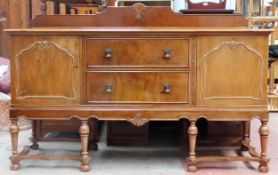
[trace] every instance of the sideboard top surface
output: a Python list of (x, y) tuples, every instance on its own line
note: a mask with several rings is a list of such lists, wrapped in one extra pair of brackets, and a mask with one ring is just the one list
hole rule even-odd
[(63, 34), (74, 34), (107, 33), (113, 32), (120, 33), (155, 33), (166, 32), (170, 34), (171, 33), (187, 33), (191, 35), (197, 34), (208, 33), (237, 33), (248, 32), (249, 34), (256, 33), (270, 33), (274, 30), (272, 29), (253, 29), (245, 27), (235, 27), (231, 28), (223, 27), (172, 27), (84, 27), (80, 28), (72, 27), (32, 27), (34, 28), (22, 29), (6, 29), (5, 31), (11, 34), (34, 33), (40, 33)]

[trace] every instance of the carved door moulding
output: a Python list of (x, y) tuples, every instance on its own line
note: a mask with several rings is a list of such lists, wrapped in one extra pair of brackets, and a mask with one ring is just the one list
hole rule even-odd
[[(76, 97), (76, 93), (74, 87), (74, 72), (72, 71), (67, 75), (72, 77), (70, 79), (71, 83), (71, 87), (67, 87), (70, 88), (71, 94), (57, 95), (45, 95), (47, 94), (41, 95), (31, 95), (25, 94), (24, 96), (24, 88), (22, 88), (19, 79), (20, 81), (20, 69), (26, 69), (26, 66), (25, 68), (21, 66), (21, 59), (28, 59), (28, 57), (24, 57), (24, 53), (25, 54), (31, 53), (33, 48), (36, 52), (41, 52), (37, 49), (42, 49), (41, 53), (42, 52), (52, 52), (48, 49), (56, 49), (61, 53), (66, 55), (65, 59), (66, 58), (69, 58), (71, 67), (70, 65), (69, 71), (72, 68), (77, 68), (74, 64), (74, 55), (70, 53), (67, 49), (62, 47), (59, 44), (44, 40), (42, 41), (38, 41), (34, 42), (29, 46), (19, 51), (16, 55), (16, 73), (17, 83), (18, 81), (16, 88), (16, 96), (18, 99), (37, 98), (52, 98), (59, 99), (57, 98), (68, 99), (75, 99)], [(52, 58), (46, 57), (48, 58), (41, 57), (37, 58), (36, 57), (37, 61), (35, 66), (40, 67), (39, 64), (41, 61), (39, 60), (48, 59), (47, 64), (51, 64), (51, 59), (52, 60), (57, 59), (64, 59), (62, 58), (57, 56), (56, 58)], [(37, 74), (37, 76), (43, 79), (43, 77), (45, 74), (45, 72), (42, 72), (42, 75)], [(58, 65), (52, 64), (51, 68), (52, 67), (57, 67), (57, 70), (58, 69), (60, 65)], [(60, 82), (56, 82), (54, 83), (58, 83)], [(39, 70), (37, 73), (40, 72)]]
[[(262, 84), (261, 79), (262, 75), (263, 57), (260, 53), (243, 42), (231, 41), (226, 41), (228, 42), (223, 42), (217, 46), (210, 50), (202, 56), (203, 59), (201, 67), (202, 77), (202, 90), (201, 95), (202, 93), (202, 99), (206, 100), (221, 99), (247, 99), (256, 100), (261, 99), (262, 95), (262, 90), (260, 85)], [(258, 78), (258, 85), (257, 83), (258, 89), (258, 94), (255, 96), (240, 96), (242, 95), (234, 96), (228, 96), (230, 95), (224, 96), (216, 96), (218, 95), (212, 96), (208, 95), (205, 93), (207, 81), (207, 74), (210, 72), (207, 72), (207, 60), (211, 58), (210, 56), (216, 53), (225, 47), (225, 46), (229, 46), (227, 47), (235, 53), (237, 48), (241, 47), (245, 48), (248, 52), (252, 53), (257, 56), (255, 58), (254, 55), (251, 59), (256, 58), (258, 61), (257, 66), (258, 64), (258, 75), (257, 80)], [(220, 59), (228, 59), (230, 58), (224, 57)], [(215, 57), (212, 57), (213, 58), (215, 59)]]
[(250, 47), (246, 44), (244, 42), (232, 41), (226, 41), (228, 42), (223, 42), (216, 47), (212, 49), (205, 54), (204, 55), (203, 57), (207, 57), (214, 52), (218, 51), (220, 49), (224, 46), (226, 45), (230, 47), (230, 49), (235, 50), (238, 46), (242, 45), (240, 46), (243, 46), (250, 51), (254, 53), (260, 57), (262, 60), (262, 55), (254, 49)]

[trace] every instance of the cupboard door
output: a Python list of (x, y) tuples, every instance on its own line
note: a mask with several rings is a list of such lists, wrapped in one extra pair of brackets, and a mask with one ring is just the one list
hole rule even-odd
[(197, 105), (207, 105), (214, 106), (212, 105), (231, 106), (254, 105), (267, 105), (266, 92), (267, 80), (268, 50), (268, 38), (265, 36), (206, 36), (198, 38), (197, 59)]
[(79, 103), (80, 95), (80, 40), (78, 37), (70, 36), (29, 36), (27, 37), (13, 37), (12, 40), (13, 45), (12, 66), (12, 100), (13, 104), (36, 105), (58, 105), (75, 104)]

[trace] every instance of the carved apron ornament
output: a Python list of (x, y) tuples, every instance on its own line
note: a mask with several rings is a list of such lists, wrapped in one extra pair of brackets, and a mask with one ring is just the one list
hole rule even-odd
[(142, 118), (142, 115), (138, 113), (139, 114), (137, 114), (132, 118), (127, 119), (127, 121), (134, 125), (135, 126), (139, 127), (142, 126), (150, 120)]
[(140, 3), (136, 3), (130, 7), (133, 11), (135, 15), (136, 19), (141, 19), (143, 15), (144, 12), (147, 8), (144, 4)]

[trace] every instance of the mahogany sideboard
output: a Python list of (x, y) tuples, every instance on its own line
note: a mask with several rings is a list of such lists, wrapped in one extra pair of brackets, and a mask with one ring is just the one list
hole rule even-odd
[[(27, 159), (41, 159), (45, 160), (62, 159), (80, 160), (81, 164), (80, 171), (88, 171), (90, 167), (88, 151), (89, 119), (127, 121), (139, 127), (150, 121), (177, 121), (181, 119), (187, 119), (190, 123), (187, 133), (189, 137), (189, 147), (188, 170), (192, 172), (197, 170), (197, 162), (202, 161), (220, 160), (243, 161), (259, 161), (259, 171), (268, 173), (267, 141), (269, 132), (268, 127), (267, 92), (268, 36), (272, 29), (253, 29), (249, 27), (246, 19), (240, 14), (210, 14), (190, 15), (176, 14), (166, 7), (147, 7), (139, 3), (129, 7), (109, 7), (103, 12), (93, 15), (58, 15), (38, 16), (33, 22), (33, 27), (28, 29), (11, 29), (7, 30), (11, 37), (11, 43), (12, 105), (10, 110), (12, 146), (11, 169), (17, 171), (20, 167), (20, 161)], [(67, 120), (73, 118), (81, 119), (80, 133), (81, 137), (81, 156), (28, 155), (28, 146), (19, 154), (17, 146), (19, 129), (16, 121), (20, 115), (32, 120)], [(261, 120), (261, 126), (259, 130), (261, 141), (261, 153), (259, 154), (251, 147), (247, 128), (242, 142), (243, 146), (249, 150), (250, 156), (220, 157), (200, 157), (195, 154), (197, 132), (196, 121), (202, 117), (210, 121), (242, 121), (247, 125), (250, 120), (254, 118)]]

